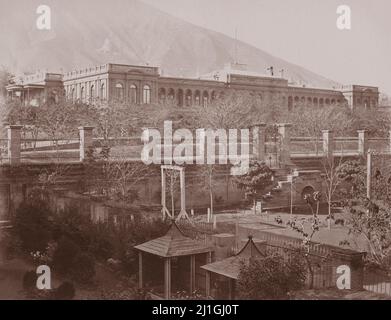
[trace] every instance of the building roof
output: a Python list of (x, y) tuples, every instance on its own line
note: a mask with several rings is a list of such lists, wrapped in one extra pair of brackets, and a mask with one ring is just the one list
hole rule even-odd
[(258, 248), (254, 242), (252, 237), (250, 235), (249, 239), (243, 248), (234, 256), (227, 258), (223, 260), (208, 264), (201, 267), (202, 269), (236, 280), (239, 278), (240, 271), (243, 264), (248, 264), (251, 258), (260, 257), (264, 257), (265, 255)]
[(190, 238), (185, 236), (178, 226), (174, 221), (171, 226), (167, 233), (163, 236), (144, 243), (135, 247), (135, 249), (148, 253), (162, 257), (171, 257), (184, 256), (205, 253), (213, 251), (210, 247), (199, 241)]

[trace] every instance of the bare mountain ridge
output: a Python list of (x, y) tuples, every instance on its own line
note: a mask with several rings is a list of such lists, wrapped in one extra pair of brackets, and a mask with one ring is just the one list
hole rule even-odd
[[(52, 15), (52, 31), (38, 31), (35, 26), (37, 15), (35, 11), (41, 0), (32, 0), (27, 3), (21, 0), (16, 0), (5, 4), (4, 0), (0, 0), (0, 41), (1, 45), (0, 56), (0, 63), (8, 67), (14, 72), (32, 72), (36, 70), (70, 71), (74, 69), (106, 63), (146, 64), (160, 66), (165, 75), (192, 77), (220, 69), (226, 64), (235, 60), (234, 54), (235, 40), (223, 34), (197, 26), (172, 16), (138, 0), (120, 0), (102, 1), (84, 0), (80, 1), (72, 0), (63, 1), (49, 0), (45, 3), (51, 7)], [(276, 75), (280, 69), (285, 69), (284, 77), (308, 86), (331, 88), (340, 84), (298, 66), (285, 61), (243, 42), (237, 41), (238, 61), (248, 65), (249, 70), (264, 73), (269, 66), (274, 65)]]

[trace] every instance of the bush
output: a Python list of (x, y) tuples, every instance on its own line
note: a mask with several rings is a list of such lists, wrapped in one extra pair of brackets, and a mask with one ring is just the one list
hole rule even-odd
[(95, 262), (94, 258), (90, 255), (85, 253), (79, 253), (74, 259), (72, 268), (70, 272), (71, 276), (77, 281), (83, 283), (87, 283), (91, 281), (95, 275)]
[(75, 288), (72, 282), (65, 281), (56, 289), (54, 295), (54, 299), (59, 300), (70, 300), (74, 298), (75, 294)]
[(80, 249), (78, 245), (70, 239), (64, 237), (61, 238), (55, 251), (53, 257), (53, 266), (56, 271), (62, 274), (68, 274), (74, 266), (74, 262), (76, 257), (80, 254)]
[(23, 289), (26, 290), (32, 290), (36, 288), (37, 276), (36, 272), (34, 271), (29, 271), (25, 273), (23, 277)]
[(14, 223), (14, 231), (20, 240), (21, 242), (22, 250), (29, 253), (39, 251), (44, 251), (52, 237), (52, 229), (51, 216), (52, 214), (46, 202), (42, 200), (23, 202), (16, 212)]
[(238, 294), (241, 299), (261, 300), (268, 299), (287, 299), (291, 291), (302, 289), (306, 280), (307, 269), (303, 261), (304, 259), (302, 255), (296, 254), (292, 256), (288, 263), (280, 254), (275, 254), (264, 258), (253, 259), (247, 264), (243, 263), (239, 276), (238, 287)]

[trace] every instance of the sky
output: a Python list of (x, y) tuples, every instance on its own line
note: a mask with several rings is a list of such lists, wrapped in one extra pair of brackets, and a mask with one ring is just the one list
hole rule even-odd
[[(246, 42), (285, 60), (297, 64), (326, 77), (344, 84), (358, 84), (379, 86), (382, 90), (391, 96), (391, 1), (385, 0), (239, 0), (142, 0), (165, 12), (197, 25), (220, 32), (234, 38), (236, 29), (238, 39)], [(348, 5), (351, 9), (351, 30), (338, 30), (336, 23), (338, 17), (337, 8), (341, 5)]]

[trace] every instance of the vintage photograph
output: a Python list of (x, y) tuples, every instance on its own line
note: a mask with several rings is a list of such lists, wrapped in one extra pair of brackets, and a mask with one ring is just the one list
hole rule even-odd
[[(0, 0), (0, 300), (161, 300), (152, 314), (186, 316), (191, 314), (235, 315), (242, 300), (391, 300), (391, 2), (387, 0), (33, 0)], [(201, 300), (198, 309), (164, 306), (166, 300)], [(211, 310), (201, 302), (228, 301)]]

